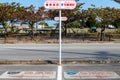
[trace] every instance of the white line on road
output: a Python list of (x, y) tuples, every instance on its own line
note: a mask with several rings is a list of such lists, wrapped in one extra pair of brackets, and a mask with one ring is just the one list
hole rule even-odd
[(58, 80), (62, 80), (62, 66), (60, 64), (58, 67), (57, 79)]

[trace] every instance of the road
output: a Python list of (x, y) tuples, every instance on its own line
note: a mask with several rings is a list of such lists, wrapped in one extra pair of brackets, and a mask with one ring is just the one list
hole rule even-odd
[[(120, 80), (120, 64), (91, 64), (93, 65), (89, 64), (81, 64), (77, 65), (62, 65), (62, 80)], [(0, 65), (0, 80), (57, 80), (57, 72), (58, 74), (57, 69), (58, 69), (57, 65)], [(80, 75), (77, 74), (79, 73)]]
[[(62, 60), (120, 60), (120, 43), (79, 43), (77, 44), (62, 44)], [(59, 48), (58, 44), (0, 44), (0, 60), (58, 60), (59, 50), (58, 52)]]

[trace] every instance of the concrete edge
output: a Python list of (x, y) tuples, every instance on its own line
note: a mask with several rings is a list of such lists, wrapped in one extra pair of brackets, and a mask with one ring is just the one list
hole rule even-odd
[[(58, 65), (59, 63), (59, 61), (55, 60), (12, 60), (10, 61), (6, 60), (2, 60), (1, 62), (0, 60), (0, 65), (9, 65), (14, 64), (12, 65), (16, 64), (29, 65), (43, 65), (54, 64)], [(76, 60), (72, 61), (62, 61), (63, 66), (65, 64), (120, 64), (120, 60), (80, 60), (74, 61)]]

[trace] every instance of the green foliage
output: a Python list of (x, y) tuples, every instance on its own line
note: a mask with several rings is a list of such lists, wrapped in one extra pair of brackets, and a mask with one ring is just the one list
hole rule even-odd
[[(81, 8), (84, 3), (77, 3), (77, 5), (75, 9), (71, 10), (62, 10), (62, 16), (66, 16), (68, 18), (67, 21), (62, 22), (63, 30), (65, 32), (67, 32), (67, 28), (80, 28), (80, 25), (86, 26), (90, 28), (94, 26), (97, 27), (105, 28), (108, 26), (106, 25), (112, 24), (120, 28), (120, 9), (110, 8), (109, 7), (103, 8), (95, 8), (95, 5), (91, 5), (94, 7), (92, 8), (87, 9), (89, 10), (85, 10)], [(45, 10), (45, 8), (44, 7), (40, 7), (39, 10), (35, 10), (35, 7), (31, 5), (32, 6), (26, 7), (22, 6), (18, 3), (15, 2), (11, 3), (4, 3), (0, 4), (0, 24), (3, 25), (4, 29), (6, 32), (7, 34), (8, 25), (13, 26), (16, 22), (25, 23), (29, 24), (29, 26), (31, 29), (31, 31), (34, 30), (34, 25), (35, 23), (39, 23), (45, 25), (48, 29), (49, 25), (43, 20), (53, 20), (54, 18), (55, 17), (59, 15), (59, 14), (58, 10)], [(97, 21), (96, 19), (97, 17), (101, 18), (101, 21)], [(11, 28), (11, 31), (15, 28), (12, 27), (8, 27)], [(14, 32), (14, 31), (12, 32), (13, 34)], [(9, 25), (8, 23), (9, 21)], [(57, 24), (56, 26), (58, 26)], [(116, 21), (117, 20), (119, 21)], [(103, 30), (104, 32), (104, 29)], [(118, 32), (119, 34), (119, 31)]]
[(120, 18), (119, 20), (115, 20), (113, 23), (113, 25), (117, 27), (118, 28), (120, 28)]
[(0, 3), (0, 7), (1, 6), (4, 4)]
[(75, 28), (79, 28), (80, 26), (80, 22), (76, 21), (72, 22), (71, 22), (67, 24), (68, 27)]
[(93, 18), (91, 17), (90, 16), (86, 22), (87, 27), (90, 28), (96, 25), (96, 20)]
[(39, 25), (50, 26), (44, 21), (40, 21)]
[(115, 1), (119, 3), (120, 3), (120, 0), (113, 0)]

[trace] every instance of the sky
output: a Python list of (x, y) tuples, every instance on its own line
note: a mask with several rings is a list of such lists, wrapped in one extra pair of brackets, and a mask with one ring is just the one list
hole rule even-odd
[[(79, 0), (80, 3), (85, 3), (82, 7), (82, 9), (86, 9), (94, 7), (90, 5), (93, 4), (94, 4), (96, 8), (97, 8), (111, 7), (112, 9), (112, 7), (116, 8), (120, 8), (120, 4), (115, 2), (112, 0)], [(38, 9), (38, 7), (43, 6), (45, 1), (47, 0), (0, 0), (0, 3), (4, 3), (9, 2), (7, 3), (16, 2), (20, 3), (20, 5), (28, 7), (28, 6), (33, 5), (37, 8), (35, 9)]]

